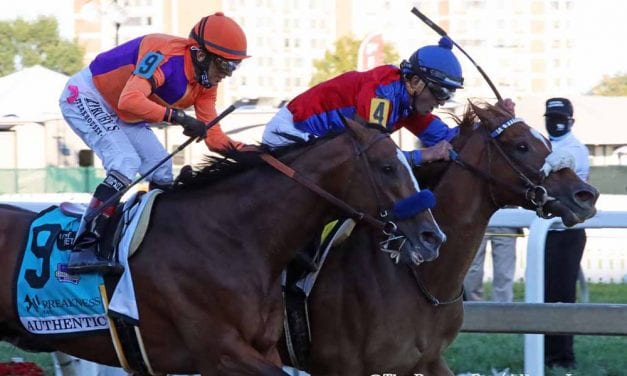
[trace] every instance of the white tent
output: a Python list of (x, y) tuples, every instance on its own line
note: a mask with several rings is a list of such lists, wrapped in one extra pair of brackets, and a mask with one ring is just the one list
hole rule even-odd
[(0, 123), (6, 123), (13, 122), (13, 124), (28, 122), (42, 122), (47, 120), (63, 118), (57, 102), (68, 79), (66, 75), (52, 71), (39, 65), (36, 65), (0, 78)]

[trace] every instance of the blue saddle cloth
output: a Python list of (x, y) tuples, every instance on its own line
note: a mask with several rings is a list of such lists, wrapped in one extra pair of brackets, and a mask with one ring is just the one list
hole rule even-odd
[(104, 282), (99, 273), (75, 275), (67, 273), (67, 266), (73, 241), (81, 218), (66, 215), (55, 205), (38, 214), (30, 227), (26, 244), (21, 260), (18, 264), (19, 269), (15, 283), (17, 313), (23, 326), (28, 332), (36, 334), (62, 334), (108, 330), (108, 323), (99, 288)]

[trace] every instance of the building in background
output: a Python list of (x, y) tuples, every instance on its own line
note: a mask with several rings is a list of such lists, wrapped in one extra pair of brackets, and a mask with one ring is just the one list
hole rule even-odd
[[(100, 52), (147, 33), (164, 33), (185, 36), (200, 17), (220, 10), (237, 20), (247, 33), (251, 58), (244, 61), (235, 75), (220, 84), (218, 108), (224, 108), (245, 98), (256, 98), (222, 121), (223, 128), (235, 137), (250, 142), (260, 141), (262, 125), (277, 111), (273, 107), (307, 89), (313, 73), (313, 60), (322, 58), (340, 37), (348, 35), (360, 39), (379, 34), (384, 42), (392, 44), (403, 59), (421, 46), (436, 43), (439, 36), (409, 11), (415, 5), (441, 27), (483, 67), (504, 97), (513, 97), (519, 105), (518, 112), (523, 117), (534, 116), (533, 99), (557, 96), (576, 97), (582, 80), (599, 73), (592, 66), (581, 76), (581, 48), (586, 40), (579, 31), (585, 3), (581, 0), (426, 0), (416, 2), (384, 0), (59, 0), (54, 7), (32, 0), (23, 0), (46, 14), (54, 14), (60, 21), (63, 36), (77, 40), (86, 50), (85, 65)], [(627, 144), (627, 134), (605, 133), (610, 139), (599, 140), (598, 133), (579, 136), (590, 146), (594, 164), (620, 164), (627, 160), (627, 150), (618, 148)], [(459, 112), (468, 98), (484, 98), (493, 102), (494, 95), (477, 70), (459, 51), (454, 49), (464, 68), (465, 86), (445, 108)], [(585, 113), (594, 113), (597, 119), (624, 119), (624, 98), (595, 97), (578, 106), (580, 113), (575, 133), (589, 125)], [(40, 133), (57, 138), (45, 142), (47, 149), (61, 151), (38, 165), (74, 165), (79, 150), (60, 135), (62, 128)], [(155, 130), (167, 149), (172, 151), (185, 140), (178, 127), (162, 127)], [(197, 162), (207, 150), (200, 145), (193, 145), (175, 157), (175, 165)], [(37, 131), (33, 125), (16, 127), (5, 117), (3, 127), (9, 131), (1, 142), (11, 144), (19, 132)], [(414, 148), (415, 136), (403, 131), (395, 134), (396, 141), (405, 149)], [(23, 166), (14, 152), (5, 164)], [(34, 17), (35, 10), (25, 4), (23, 12), (26, 18)], [(48, 94), (47, 100), (55, 106), (59, 94)], [(594, 51), (611, 53), (615, 48), (603, 48)], [(596, 38), (592, 46), (605, 42)], [(541, 118), (529, 122), (541, 124)], [(65, 149), (68, 144), (70, 149), (69, 158)]]
[[(381, 33), (386, 43), (392, 43), (402, 57), (407, 57), (419, 46), (436, 43), (439, 36), (410, 12), (413, 3), (403, 1), (307, 0), (73, 0), (74, 4), (74, 34), (87, 51), (85, 60), (90, 61), (99, 52), (146, 33), (160, 32), (185, 36), (201, 16), (220, 10), (235, 19), (247, 33), (251, 58), (245, 61), (236, 75), (222, 84), (219, 105), (225, 105), (241, 98), (274, 97), (279, 102), (294, 96), (307, 88), (313, 73), (313, 61), (322, 57), (338, 38), (347, 35), (362, 39), (373, 33)], [(455, 0), (424, 0), (416, 2), (420, 9), (445, 30), (481, 65), (502, 92), (519, 98), (530, 95), (550, 96), (557, 92), (576, 93), (575, 51), (576, 47), (576, 0)], [(466, 90), (459, 94), (477, 97), (495, 97), (474, 67), (457, 51), (464, 69)]]

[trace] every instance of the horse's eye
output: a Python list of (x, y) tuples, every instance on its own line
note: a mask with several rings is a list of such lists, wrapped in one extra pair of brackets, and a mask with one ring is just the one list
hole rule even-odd
[(395, 171), (395, 167), (391, 165), (384, 165), (382, 168), (383, 173), (387, 174), (391, 174)]
[(516, 148), (517, 148), (518, 151), (523, 152), (527, 152), (529, 149), (528, 145), (525, 143), (519, 143)]

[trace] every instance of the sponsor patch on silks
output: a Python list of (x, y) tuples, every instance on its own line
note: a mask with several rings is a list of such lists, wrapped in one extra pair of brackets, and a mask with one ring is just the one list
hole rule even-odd
[(133, 73), (144, 78), (149, 79), (153, 76), (154, 72), (157, 68), (164, 57), (163, 55), (157, 52), (148, 52), (141, 60), (137, 65)]
[(387, 127), (387, 123), (390, 107), (390, 101), (386, 99), (378, 98), (372, 98), (370, 108), (370, 112), (368, 121), (371, 123), (375, 123), (385, 128)]
[(17, 310), (21, 323), (28, 332), (36, 334), (59, 334), (108, 330), (108, 324), (103, 303), (99, 291), (99, 285), (103, 284), (102, 277), (98, 273), (74, 275), (67, 272), (67, 266), (74, 237), (79, 225), (80, 218), (64, 215), (58, 207), (53, 206), (40, 213), (31, 225), (16, 280), (16, 300)]

